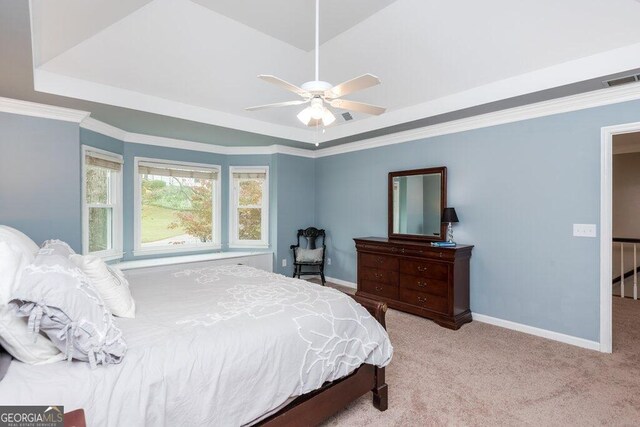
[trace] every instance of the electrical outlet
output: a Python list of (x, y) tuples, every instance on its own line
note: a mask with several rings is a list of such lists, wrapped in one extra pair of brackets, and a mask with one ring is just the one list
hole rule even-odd
[(596, 224), (573, 224), (573, 236), (578, 237), (596, 237)]
[(287, 259), (282, 259), (282, 267), (286, 267), (287, 265)]
[(331, 258), (327, 258), (327, 265), (331, 265)]

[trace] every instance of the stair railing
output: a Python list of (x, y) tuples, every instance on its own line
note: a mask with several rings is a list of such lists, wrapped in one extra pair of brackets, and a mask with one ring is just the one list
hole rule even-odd
[[(616, 243), (620, 244), (620, 276), (614, 278), (612, 284), (614, 284), (620, 281), (620, 297), (625, 298), (625, 280), (633, 275), (633, 299), (638, 300), (638, 273), (640, 269), (637, 259), (637, 245), (640, 244), (640, 239), (630, 238), (623, 238), (615, 237), (612, 239), (614, 246)], [(626, 246), (633, 249), (633, 267), (630, 271), (625, 271), (625, 262), (624, 255)]]

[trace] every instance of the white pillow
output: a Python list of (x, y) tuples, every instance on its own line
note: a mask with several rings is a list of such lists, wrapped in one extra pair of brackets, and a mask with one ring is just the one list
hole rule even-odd
[(323, 258), (323, 248), (312, 249), (296, 248), (296, 262), (317, 263), (321, 263)]
[(107, 265), (101, 258), (91, 255), (84, 256), (75, 254), (68, 258), (88, 276), (92, 285), (98, 292), (104, 301), (108, 309), (116, 316), (128, 318), (135, 318), (135, 303), (131, 295), (128, 282), (120, 270)]
[(26, 319), (17, 317), (12, 309), (7, 306), (9, 298), (17, 288), (24, 269), (34, 258), (30, 253), (25, 253), (5, 241), (0, 241), (0, 344), (16, 359), (29, 364), (38, 364), (51, 363), (61, 360), (65, 357), (48, 338), (41, 334), (35, 335), (28, 331)]
[(13, 292), (17, 287), (20, 274), (24, 267), (33, 261), (33, 256), (28, 257), (29, 254), (25, 254), (17, 247), (12, 243), (0, 240), (0, 307), (7, 304)]
[(23, 233), (13, 228), (4, 225), (0, 225), (0, 241), (5, 241), (8, 243), (13, 244), (17, 247), (23, 252), (27, 254), (31, 254), (30, 262), (32, 262), (35, 256), (39, 249), (39, 247), (33, 240)]

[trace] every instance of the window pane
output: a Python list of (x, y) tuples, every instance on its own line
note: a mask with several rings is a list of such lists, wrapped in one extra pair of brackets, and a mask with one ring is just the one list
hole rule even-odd
[(112, 173), (110, 169), (87, 165), (86, 170), (86, 195), (87, 203), (92, 204), (96, 203), (109, 204), (109, 185)]
[(112, 249), (111, 227), (112, 215), (112, 208), (89, 208), (89, 252), (94, 252)]
[(161, 247), (174, 247), (184, 245), (198, 245), (212, 242), (212, 228), (213, 220), (212, 197), (213, 180), (208, 179), (146, 175), (142, 175), (142, 200), (141, 231), (142, 247), (146, 248)]
[(263, 180), (241, 180), (239, 183), (239, 206), (260, 206), (262, 203), (262, 188)]
[(262, 208), (238, 208), (238, 240), (261, 240)]

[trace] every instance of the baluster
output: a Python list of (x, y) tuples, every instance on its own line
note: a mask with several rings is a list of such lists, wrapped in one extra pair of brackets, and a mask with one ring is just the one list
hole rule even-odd
[(636, 243), (634, 243), (634, 260), (633, 265), (634, 273), (633, 284), (633, 288), (634, 300), (637, 300), (637, 266), (636, 247)]
[(621, 290), (621, 298), (624, 298), (624, 270), (624, 244), (625, 243), (621, 242), (621, 264), (620, 262), (621, 268), (621, 278), (620, 282)]

